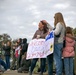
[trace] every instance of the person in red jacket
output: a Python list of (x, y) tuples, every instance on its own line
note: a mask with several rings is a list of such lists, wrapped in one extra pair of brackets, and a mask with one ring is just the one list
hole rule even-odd
[[(65, 75), (73, 75), (73, 66), (74, 66), (73, 62), (73, 58), (75, 55), (74, 49), (75, 41), (75, 40), (71, 38), (66, 36), (65, 38), (66, 42), (66, 44), (64, 48), (63, 49), (62, 55), (64, 58), (64, 67)], [(66, 27), (66, 35), (73, 36), (72, 29), (71, 27)]]

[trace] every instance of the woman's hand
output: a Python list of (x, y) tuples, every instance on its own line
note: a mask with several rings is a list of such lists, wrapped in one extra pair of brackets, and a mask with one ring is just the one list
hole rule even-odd
[(40, 35), (37, 35), (37, 39), (41, 38), (40, 37)]

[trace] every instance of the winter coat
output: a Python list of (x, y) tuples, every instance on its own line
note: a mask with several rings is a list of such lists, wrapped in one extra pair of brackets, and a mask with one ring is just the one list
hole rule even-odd
[(10, 56), (11, 46), (3, 46), (3, 51), (4, 49), (5, 53), (4, 55), (7, 56), (5, 55)]
[(25, 52), (27, 52), (28, 45), (27, 40), (25, 37), (23, 40), (22, 46), (21, 44), (22, 48), (21, 52), (22, 56)]
[(65, 57), (74, 57), (75, 55), (74, 49), (75, 41), (72, 39), (68, 37), (66, 37), (66, 45), (63, 49), (62, 56)]

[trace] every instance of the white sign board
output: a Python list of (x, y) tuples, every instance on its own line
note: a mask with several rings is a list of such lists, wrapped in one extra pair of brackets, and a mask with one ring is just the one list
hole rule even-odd
[(52, 33), (51, 31), (49, 35), (47, 35), (46, 39), (35, 39), (31, 40), (28, 46), (27, 55), (26, 59), (39, 58), (46, 58), (48, 55), (53, 53), (54, 41), (54, 32), (52, 30)]

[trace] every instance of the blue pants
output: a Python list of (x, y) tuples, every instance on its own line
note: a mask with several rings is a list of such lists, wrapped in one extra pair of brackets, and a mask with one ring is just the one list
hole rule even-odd
[[(40, 62), (41, 66), (40, 64), (41, 72), (42, 73), (43, 73), (45, 68), (46, 60), (46, 58), (42, 58), (40, 59), (41, 63)], [(38, 58), (34, 58), (36, 59), (32, 59), (30, 71), (32, 73), (36, 64), (36, 63), (38, 60)]]
[(57, 44), (55, 44), (54, 47), (54, 61), (56, 68), (56, 75), (62, 75), (62, 67), (63, 69), (62, 64), (62, 52), (63, 44), (61, 43)]
[(6, 63), (7, 67), (7, 69), (10, 69), (10, 56), (5, 56)]
[(5, 70), (7, 70), (7, 67), (4, 61), (0, 58), (0, 65), (4, 67)]
[(74, 65), (73, 62), (74, 64), (73, 60), (74, 62), (73, 57), (67, 57), (69, 58), (64, 58), (64, 67), (65, 75), (73, 75), (73, 67)]
[(48, 70), (48, 75), (53, 75), (53, 54), (51, 54), (47, 56), (47, 60)]

